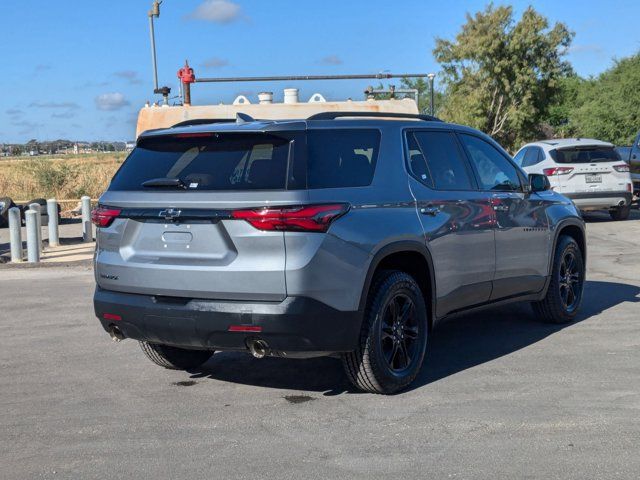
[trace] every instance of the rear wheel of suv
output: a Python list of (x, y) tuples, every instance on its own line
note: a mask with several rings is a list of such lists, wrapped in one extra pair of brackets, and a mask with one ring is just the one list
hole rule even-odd
[(358, 347), (355, 351), (343, 355), (343, 364), (350, 381), (360, 389), (374, 393), (387, 394), (394, 393), (408, 386), (416, 377), (422, 365), (426, 351), (428, 332), (428, 316), (423, 295), (416, 281), (408, 274), (398, 271), (384, 271), (375, 276), (369, 294)]
[(620, 221), (628, 219), (628, 218), (630, 214), (630, 205), (626, 205), (626, 206), (614, 208), (609, 211), (611, 218), (616, 221)]
[(140, 341), (139, 343), (143, 352), (153, 362), (158, 365), (168, 369), (184, 370), (198, 367), (206, 362), (212, 356), (214, 352), (209, 350), (192, 350)]
[(582, 299), (585, 275), (585, 268), (582, 253), (576, 241), (571, 237), (563, 235), (558, 239), (555, 253), (550, 283), (545, 297), (542, 301), (533, 303), (535, 313), (541, 320), (552, 323), (566, 323), (572, 321), (577, 313)]

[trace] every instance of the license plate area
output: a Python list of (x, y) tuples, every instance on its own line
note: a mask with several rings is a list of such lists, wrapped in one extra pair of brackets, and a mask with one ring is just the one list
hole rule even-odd
[(602, 183), (602, 175), (598, 174), (586, 174), (585, 177), (585, 182), (588, 183)]

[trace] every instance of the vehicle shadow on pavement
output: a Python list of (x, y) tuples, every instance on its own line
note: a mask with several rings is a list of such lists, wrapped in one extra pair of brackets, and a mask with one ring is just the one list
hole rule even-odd
[[(423, 387), (454, 374), (509, 354), (533, 344), (565, 328), (569, 328), (623, 302), (640, 302), (640, 287), (626, 284), (587, 280), (582, 308), (577, 320), (569, 324), (558, 325), (539, 322), (528, 304), (516, 304), (449, 319), (439, 323), (430, 340), (429, 350), (422, 372), (407, 391)], [(275, 358), (255, 359), (247, 354), (235, 352), (222, 352), (214, 355), (201, 369), (190, 371), (192, 378), (209, 378), (227, 382), (263, 387), (322, 393), (327, 396), (345, 393), (358, 393), (349, 383), (342, 369), (341, 362), (334, 358), (319, 358), (304, 360)]]
[(623, 302), (640, 302), (640, 286), (611, 282), (587, 281), (581, 309), (575, 321), (567, 324), (551, 324), (539, 322), (529, 304), (523, 303), (484, 311), (447, 320), (438, 325), (434, 332), (428, 354), (422, 371), (408, 390), (417, 389), (459, 372), (512, 353), (542, 340), (565, 328), (570, 328)]

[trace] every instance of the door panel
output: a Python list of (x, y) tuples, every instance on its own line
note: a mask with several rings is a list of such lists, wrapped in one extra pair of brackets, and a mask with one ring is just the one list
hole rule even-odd
[(489, 196), (476, 190), (472, 175), (455, 138), (451, 131), (425, 131), (407, 132), (409, 169), (412, 175), (409, 179), (410, 188), (416, 200), (418, 216), (422, 224), (426, 243), (433, 257), (436, 285), (436, 314), (440, 317), (448, 313), (488, 301), (490, 297), (495, 266), (494, 215)]
[(437, 191), (429, 189), (412, 178), (409, 183), (416, 199), (418, 212), (425, 234), (425, 239), (433, 259), (436, 282), (437, 312), (438, 316), (470, 306), (486, 302), (490, 297), (495, 265), (495, 252), (493, 222), (493, 212), (487, 198), (480, 196), (477, 192)]
[(474, 135), (461, 134), (459, 136), (466, 150), (475, 173), (480, 188), (490, 195), (491, 206), (495, 213), (495, 253), (496, 263), (491, 300), (540, 291), (544, 285), (547, 276), (550, 234), (549, 225), (543, 202), (538, 196), (523, 192), (522, 179), (516, 167), (508, 157), (487, 141)]
[(524, 293), (534, 293), (540, 291), (543, 287), (547, 276), (550, 235), (549, 223), (545, 210), (545, 203), (535, 194), (531, 195), (517, 192), (495, 194), (492, 198), (492, 205), (496, 213), (496, 266), (493, 291), (491, 296), (492, 300)]

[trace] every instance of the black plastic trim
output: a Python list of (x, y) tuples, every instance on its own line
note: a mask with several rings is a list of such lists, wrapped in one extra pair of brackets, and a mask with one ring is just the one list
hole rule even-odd
[(565, 193), (561, 194), (568, 198), (573, 199), (590, 199), (607, 198), (611, 198), (624, 197), (628, 205), (631, 203), (633, 194), (631, 192), (623, 191), (618, 191), (616, 192), (607, 192), (569, 193)]
[[(116, 324), (125, 337), (162, 344), (192, 348), (230, 350), (246, 350), (246, 342), (250, 337), (264, 340), (274, 352), (323, 352), (330, 353), (353, 351), (357, 345), (361, 323), (361, 313), (357, 311), (339, 311), (319, 301), (305, 297), (288, 297), (281, 302), (255, 302), (223, 301), (155, 296), (115, 292), (96, 287), (94, 295), (94, 311), (106, 332)], [(262, 332), (228, 332), (231, 325), (262, 327)], [(120, 320), (104, 319), (104, 313), (120, 316)]]

